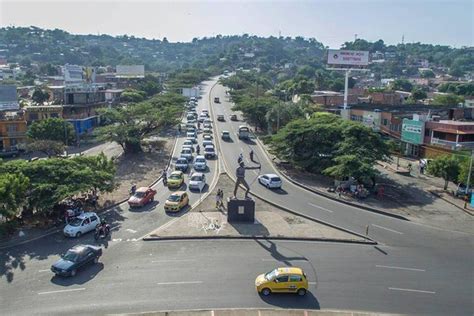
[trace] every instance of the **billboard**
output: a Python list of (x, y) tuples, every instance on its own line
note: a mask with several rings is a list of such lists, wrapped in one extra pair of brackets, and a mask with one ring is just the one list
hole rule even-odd
[(189, 98), (194, 97), (198, 97), (200, 93), (200, 92), (199, 88), (183, 88), (182, 91), (182, 95)]
[(72, 65), (66, 64), (63, 68), (64, 79), (66, 83), (94, 83), (96, 75), (96, 67), (87, 67), (76, 65)]
[(423, 144), (424, 136), (424, 130), (425, 122), (423, 121), (413, 120), (407, 119), (403, 119), (402, 129), (401, 140), (408, 143), (415, 144), (420, 145), (418, 144)]
[(117, 65), (116, 68), (116, 75), (119, 77), (144, 77), (145, 73), (144, 65)]
[(365, 66), (367, 66), (369, 62), (369, 51), (362, 51), (342, 50), (328, 49), (328, 64), (337, 65)]
[(0, 85), (0, 111), (9, 110), (17, 110), (20, 108), (19, 106), (17, 94), (17, 90), (15, 85)]

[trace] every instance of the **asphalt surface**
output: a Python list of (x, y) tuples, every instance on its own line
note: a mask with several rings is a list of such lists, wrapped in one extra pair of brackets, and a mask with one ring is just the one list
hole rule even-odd
[[(124, 205), (108, 214), (114, 230), (110, 239), (99, 241), (104, 247), (104, 254), (99, 264), (82, 270), (73, 278), (56, 278), (49, 270), (50, 265), (71, 246), (78, 243), (95, 243), (91, 234), (84, 236), (79, 240), (67, 239), (58, 234), (10, 249), (0, 250), (0, 305), (4, 315), (99, 314), (163, 310), (209, 308), (268, 307), (322, 309), (342, 309), (397, 313), (435, 315), (473, 315), (473, 236), (412, 223), (398, 220), (348, 206), (319, 196), (286, 182), (282, 191), (271, 191), (259, 185), (255, 178), (260, 172), (247, 171), (247, 179), (255, 193), (291, 209), (361, 233), (369, 226), (369, 235), (381, 244), (376, 246), (329, 243), (241, 241), (142, 242), (139, 237), (174, 218), (163, 213), (162, 205), (170, 191), (157, 183), (159, 204), (132, 212)], [(207, 106), (209, 90), (211, 99), (220, 96), (221, 104), (211, 104), (214, 116), (224, 114), (227, 122), (213, 122), (216, 131), (230, 130), (233, 142), (222, 142), (218, 160), (210, 162), (208, 180), (213, 179), (219, 160), (232, 174), (237, 166), (238, 153), (243, 152), (246, 160), (251, 147), (256, 154), (254, 158), (262, 164), (262, 173), (277, 173), (256, 143), (239, 141), (236, 134), (238, 126), (244, 123), (229, 121), (231, 104), (227, 100), (224, 87), (217, 85), (210, 92), (213, 82), (205, 82), (203, 98), (199, 102), (199, 107)], [(256, 275), (287, 264), (303, 267), (311, 282), (311, 290), (305, 298), (284, 295), (262, 298), (255, 293), (253, 282)], [(191, 194), (192, 203), (198, 201), (200, 194)], [(180, 149), (181, 138), (176, 149)]]

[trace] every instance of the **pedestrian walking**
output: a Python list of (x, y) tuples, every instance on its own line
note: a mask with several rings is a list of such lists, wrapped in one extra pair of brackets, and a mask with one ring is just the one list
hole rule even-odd
[(221, 204), (221, 189), (218, 189), (216, 195), (216, 209), (219, 209)]
[(249, 154), (250, 158), (251, 161), (254, 162), (254, 153), (252, 149)]
[(178, 127), (178, 133), (181, 134), (181, 124), (179, 124)]
[(240, 165), (241, 162), (243, 162), (243, 155), (244, 154), (240, 153), (238, 159), (238, 164)]

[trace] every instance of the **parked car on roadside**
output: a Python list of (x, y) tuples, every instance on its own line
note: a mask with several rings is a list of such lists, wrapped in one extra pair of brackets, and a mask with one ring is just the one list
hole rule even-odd
[(130, 207), (141, 207), (145, 205), (154, 201), (154, 196), (156, 195), (157, 191), (149, 187), (141, 187), (136, 190), (136, 192), (128, 199), (128, 203)]
[(68, 237), (79, 237), (84, 234), (91, 231), (95, 230), (95, 228), (100, 222), (99, 218), (96, 213), (92, 212), (84, 212), (76, 217), (65, 226), (63, 230), (64, 235)]
[(75, 276), (78, 269), (82, 268), (86, 265), (92, 263), (97, 263), (99, 259), (102, 254), (102, 248), (97, 246), (89, 245), (76, 245), (68, 250), (62, 257), (51, 266), (51, 271), (59, 276)]

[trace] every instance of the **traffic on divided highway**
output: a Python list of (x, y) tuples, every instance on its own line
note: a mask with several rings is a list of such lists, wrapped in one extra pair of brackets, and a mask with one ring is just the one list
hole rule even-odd
[(30, 3), (3, 1), (0, 43), (0, 315), (473, 315), (474, 210), (472, 161), (474, 156), (474, 64), (472, 39), (473, 3), (466, 0), (433, 3), (393, 1), (379, 4), (372, 1), (264, 2), (192, 2), (172, 4), (164, 2), (119, 2), (113, 5), (104, 1), (59, 3), (40, 0)]

